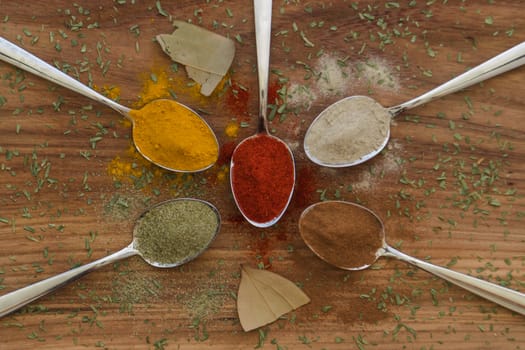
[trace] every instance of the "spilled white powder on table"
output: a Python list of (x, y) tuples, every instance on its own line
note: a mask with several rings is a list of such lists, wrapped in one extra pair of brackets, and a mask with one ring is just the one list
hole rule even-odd
[(324, 55), (319, 58), (316, 67), (316, 71), (319, 72), (319, 76), (316, 82), (316, 89), (322, 97), (343, 95), (345, 90), (345, 86), (352, 79), (351, 68), (341, 60), (329, 55)]
[(369, 59), (366, 61), (356, 63), (355, 67), (357, 72), (357, 77), (360, 82), (372, 87), (376, 87), (393, 91), (398, 91), (400, 85), (399, 80), (393, 73), (393, 70), (386, 60), (375, 57)]
[(288, 92), (288, 97), (287, 101), (291, 107), (296, 107), (301, 108), (305, 110), (309, 110), (316, 99), (317, 101), (317, 94), (308, 86), (295, 83), (291, 83), (287, 90)]
[(318, 58), (312, 68), (316, 75), (304, 83), (290, 82), (286, 101), (289, 107), (308, 110), (319, 100), (328, 97), (344, 97), (356, 94), (361, 94), (371, 88), (380, 90), (397, 91), (400, 85), (397, 71), (390, 65), (388, 61), (382, 58), (374, 57), (369, 58), (365, 61), (352, 61), (335, 56), (337, 55), (324, 54)]
[(384, 156), (375, 158), (378, 160), (374, 163), (373, 171), (367, 169), (360, 172), (356, 181), (352, 183), (352, 189), (358, 192), (367, 191), (372, 189), (381, 181), (383, 177), (391, 176), (392, 174), (396, 173), (401, 169), (401, 165), (397, 161), (398, 156), (404, 147), (399, 143), (394, 140), (390, 140), (390, 141), (386, 148)]

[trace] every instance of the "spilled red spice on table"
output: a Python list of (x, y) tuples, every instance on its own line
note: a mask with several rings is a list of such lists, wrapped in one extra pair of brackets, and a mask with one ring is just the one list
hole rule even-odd
[(240, 118), (242, 117), (246, 117), (248, 113), (248, 102), (251, 97), (248, 90), (237, 82), (233, 81), (232, 80), (230, 88), (227, 91), (225, 95), (225, 101), (226, 105), (235, 116)]
[(271, 82), (270, 83), (268, 87), (268, 94), (267, 98), (269, 104), (275, 104), (279, 103), (280, 99), (279, 91), (282, 89), (283, 84), (276, 80)]
[(312, 204), (315, 198), (316, 188), (317, 188), (315, 174), (313, 166), (309, 165), (305, 165), (297, 169), (296, 179), (296, 184), (294, 200), (292, 203), (293, 206), (302, 209), (308, 205)]

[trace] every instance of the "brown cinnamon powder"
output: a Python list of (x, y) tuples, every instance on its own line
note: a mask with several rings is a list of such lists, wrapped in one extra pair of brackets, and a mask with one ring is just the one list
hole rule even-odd
[(365, 268), (376, 260), (376, 252), (383, 246), (383, 225), (376, 216), (366, 208), (352, 203), (340, 201), (326, 201), (311, 206), (303, 212), (299, 221), (300, 232), (306, 244), (321, 258), (331, 264), (344, 269), (360, 269)]

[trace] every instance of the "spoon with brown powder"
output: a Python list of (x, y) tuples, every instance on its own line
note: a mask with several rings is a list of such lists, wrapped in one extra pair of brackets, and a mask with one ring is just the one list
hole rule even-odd
[(471, 292), (525, 316), (525, 294), (464, 274), (423, 261), (405, 254), (390, 246), (386, 243), (383, 223), (375, 213), (364, 207), (353, 203), (341, 201), (326, 201), (312, 205), (303, 211), (299, 221), (300, 234), (305, 242), (314, 253), (328, 263), (342, 269), (351, 270), (361, 270), (369, 267), (380, 257), (388, 257), (395, 258), (413, 265), (446, 280)]
[(304, 149), (309, 159), (318, 165), (337, 168), (353, 166), (365, 162), (380, 153), (387, 144), (390, 136), (390, 125), (391, 119), (404, 111), (434, 100), (513, 69), (525, 64), (525, 41), (489, 60), (422, 95), (397, 106), (386, 108), (370, 97), (364, 96), (353, 96), (342, 99), (329, 106), (316, 117), (307, 131), (304, 140)]
[(25, 50), (0, 37), (0, 59), (17, 67), (75, 92), (109, 107), (128, 119), (132, 124), (133, 143), (140, 154), (153, 163), (167, 170), (178, 172), (196, 172), (205, 170), (211, 167), (218, 159), (219, 147), (216, 136), (206, 121), (190, 108), (174, 100), (162, 99), (151, 101), (139, 110), (135, 110), (121, 105), (97, 92)]
[(142, 214), (135, 224), (133, 231), (133, 240), (128, 246), (112, 254), (97, 260), (11, 292), (0, 297), (0, 318), (53, 291), (66, 284), (75, 280), (92, 271), (122, 259), (137, 255), (141, 256), (148, 264), (161, 268), (170, 268), (184, 264), (194, 259), (206, 250), (218, 233), (220, 226), (220, 218), (218, 210), (211, 204), (202, 200), (187, 198), (180, 198), (160, 203), (152, 207)]

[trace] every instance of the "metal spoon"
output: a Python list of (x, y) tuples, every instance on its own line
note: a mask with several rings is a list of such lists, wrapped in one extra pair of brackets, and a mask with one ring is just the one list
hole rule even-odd
[[(390, 246), (386, 243), (383, 223), (375, 213), (365, 207), (352, 203), (340, 201), (327, 201), (315, 204), (305, 209), (300, 218), (299, 225), (301, 235), (305, 242), (314, 253), (330, 264), (345, 270), (361, 270), (367, 268), (380, 257), (388, 257), (395, 258), (413, 265), (448, 281), (469, 291), (518, 313), (525, 315), (525, 294), (461, 273), (438, 266), (429, 263), (407, 255)], [(354, 222), (364, 222), (373, 227), (364, 228), (369, 232), (373, 232), (371, 242), (377, 240), (374, 244), (376, 251), (371, 251), (369, 257), (358, 262), (354, 261), (355, 267), (345, 261), (345, 256), (348, 256), (350, 250), (366, 249), (371, 247), (361, 247), (362, 242), (355, 240), (355, 235), (359, 235), (359, 226)], [(322, 215), (329, 212), (338, 213), (334, 217), (333, 226), (328, 234), (320, 227), (307, 226), (306, 222), (315, 220), (315, 215)], [(348, 223), (350, 218), (355, 220), (351, 221), (350, 227), (343, 228), (343, 222)], [(337, 218), (342, 221), (337, 224)], [(337, 226), (342, 229), (333, 229)], [(346, 222), (344, 218), (346, 214)]]
[[(220, 225), (220, 216), (218, 210), (211, 204), (202, 200), (187, 198), (181, 198), (162, 202), (152, 207), (142, 214), (137, 221), (133, 229), (134, 236), (132, 242), (126, 247), (112, 254), (92, 262), (22, 288), (0, 296), (0, 318), (55, 290), (64, 285), (75, 280), (92, 271), (122, 259), (136, 255), (140, 255), (147, 263), (153, 266), (161, 268), (169, 268), (178, 266), (186, 263), (194, 259), (206, 250), (213, 240), (219, 231)], [(163, 263), (151, 260), (144, 256), (137, 243), (138, 242), (136, 234), (141, 222), (145, 215), (153, 210), (159, 209), (175, 201), (193, 201), (201, 203), (208, 207), (217, 216), (217, 226), (214, 233), (210, 237), (209, 241), (204, 244), (197, 252), (178, 261), (174, 261), (169, 263)]]
[[(165, 160), (160, 159), (157, 155), (152, 152), (148, 153), (135, 139), (136, 132), (139, 127), (155, 128), (156, 123), (148, 121), (145, 125), (137, 126), (130, 112), (134, 111), (129, 108), (121, 105), (110, 99), (100, 94), (68, 75), (59, 70), (32, 54), (1, 37), (0, 38), (0, 59), (19, 68), (71, 90), (93, 100), (101, 103), (113, 109), (132, 122), (132, 133), (134, 137), (133, 141), (138, 152), (148, 160), (153, 163), (167, 170), (179, 172), (196, 172), (205, 170), (211, 167), (215, 163), (216, 158), (209, 164), (199, 164), (197, 169), (179, 169), (171, 167)], [(216, 153), (218, 158), (218, 142), (216, 136), (206, 121), (190, 108), (180, 103), (170, 100), (170, 103), (176, 103), (180, 106), (186, 109), (197, 118), (201, 120), (208, 129), (206, 133), (215, 144)], [(167, 132), (160, 127), (155, 132), (159, 134)]]
[[(457, 91), (518, 67), (525, 63), (525, 41), (436, 88), (420, 96), (394, 107), (385, 108), (371, 98), (363, 96), (353, 96), (345, 98), (331, 105), (321, 112), (312, 123), (306, 133), (304, 141), (304, 149), (309, 159), (318, 165), (335, 168), (353, 166), (369, 160), (379, 153), (386, 145), (390, 136), (390, 122), (392, 118), (405, 111), (435, 99)], [(375, 113), (374, 117), (365, 125), (355, 118), (363, 118), (362, 113)], [(376, 132), (376, 140), (370, 140), (370, 132), (359, 132), (365, 128), (369, 131)], [(346, 131), (342, 131), (342, 125), (351, 123), (357, 125)], [(339, 154), (334, 156), (336, 148)], [(365, 147), (358, 147), (359, 143)], [(321, 143), (315, 141), (321, 139)]]
[[(255, 33), (256, 37), (257, 60), (259, 91), (259, 112), (257, 130), (256, 134), (244, 140), (237, 146), (232, 155), (231, 162), (231, 174), (230, 181), (235, 202), (240, 211), (248, 222), (257, 227), (268, 227), (276, 223), (282, 216), (286, 210), (290, 202), (294, 188), (295, 178), (295, 165), (292, 151), (285, 142), (274, 136), (269, 134), (268, 130), (267, 115), (267, 97), (269, 66), (272, 6), (272, 0), (254, 0)], [(276, 210), (279, 212), (267, 219), (262, 220), (247, 212), (246, 198), (239, 195), (239, 190), (235, 184), (235, 180), (242, 177), (243, 171), (236, 163), (237, 160), (248, 152), (246, 148), (260, 142), (271, 142), (277, 146), (273, 148), (279, 149), (283, 156), (289, 159), (289, 172), (283, 176), (290, 178), (290, 187), (285, 189), (289, 194)], [(248, 156), (257, 158), (266, 157), (275, 157), (275, 154), (251, 154)], [(256, 183), (253, 181), (253, 193), (260, 191)], [(260, 196), (261, 201), (267, 201), (264, 196)], [(262, 179), (260, 180), (270, 182), (272, 179)], [(247, 177), (244, 181), (250, 181)], [(272, 195), (270, 192), (266, 198)]]

